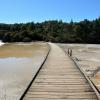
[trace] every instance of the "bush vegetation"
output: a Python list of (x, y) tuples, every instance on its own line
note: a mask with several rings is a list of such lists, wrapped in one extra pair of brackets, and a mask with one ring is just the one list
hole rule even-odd
[(47, 41), (64, 43), (100, 43), (100, 18), (97, 18), (97, 19), (90, 21), (86, 19), (84, 21), (76, 22), (71, 21), (70, 23), (64, 22), (61, 19), (60, 21), (56, 20), (47, 21), (40, 23), (36, 23), (32, 22), (28, 23), (12, 24), (0, 24), (0, 40), (4, 41), (5, 42), (22, 42), (39, 41)]

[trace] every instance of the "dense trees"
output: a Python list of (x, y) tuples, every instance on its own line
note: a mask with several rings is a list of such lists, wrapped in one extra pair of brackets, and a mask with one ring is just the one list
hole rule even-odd
[(43, 23), (36, 23), (32, 22), (24, 24), (23, 23), (19, 24), (0, 24), (0, 39), (5, 42), (22, 42), (39, 41), (46, 41), (59, 42), (76, 43), (100, 43), (100, 18), (95, 19), (97, 20), (90, 21), (86, 19), (84, 21), (78, 22), (77, 23), (72, 21), (72, 19), (70, 23), (55, 20), (42, 22)]

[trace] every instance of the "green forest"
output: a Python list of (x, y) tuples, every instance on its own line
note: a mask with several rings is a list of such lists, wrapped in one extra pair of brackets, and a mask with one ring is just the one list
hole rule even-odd
[(68, 23), (61, 20), (51, 20), (39, 23), (30, 22), (28, 23), (23, 23), (17, 24), (19, 23), (13, 24), (5, 24), (1, 23), (0, 26), (0, 40), (2, 40), (4, 42), (23, 42), (40, 41), (47, 41), (63, 43), (98, 43), (99, 45), (100, 41), (100, 17), (96, 19), (91, 21), (86, 19), (82, 20), (84, 21), (77, 22), (73, 22), (73, 20), (72, 20)]

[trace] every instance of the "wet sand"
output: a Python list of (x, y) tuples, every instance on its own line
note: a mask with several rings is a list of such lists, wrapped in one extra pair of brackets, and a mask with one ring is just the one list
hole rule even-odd
[(46, 43), (31, 43), (27, 44), (23, 43), (14, 43), (10, 44), (7, 44), (0, 46), (0, 100), (19, 100), (20, 97), (23, 93), (30, 81), (35, 74), (38, 69), (40, 66), (48, 50)]
[(99, 67), (100, 67), (100, 45), (92, 44), (59, 44), (60, 46), (67, 50), (68, 48), (72, 49), (73, 53), (73, 57), (77, 58), (77, 61), (85, 71), (87, 74), (98, 88), (100, 91), (100, 71), (99, 71), (93, 76), (94, 71)]

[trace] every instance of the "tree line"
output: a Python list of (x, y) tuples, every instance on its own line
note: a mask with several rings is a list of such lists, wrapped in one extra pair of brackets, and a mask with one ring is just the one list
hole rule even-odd
[(2, 40), (4, 42), (23, 42), (40, 41), (49, 41), (53, 42), (68, 43), (100, 43), (100, 18), (98, 18), (96, 19), (91, 21), (86, 19), (82, 21), (78, 22), (73, 22), (72, 19), (70, 23), (64, 22), (61, 20), (52, 20), (39, 23), (30, 22), (28, 23), (23, 23), (17, 24), (19, 23), (13, 24), (5, 24), (1, 23), (0, 26), (0, 40)]

